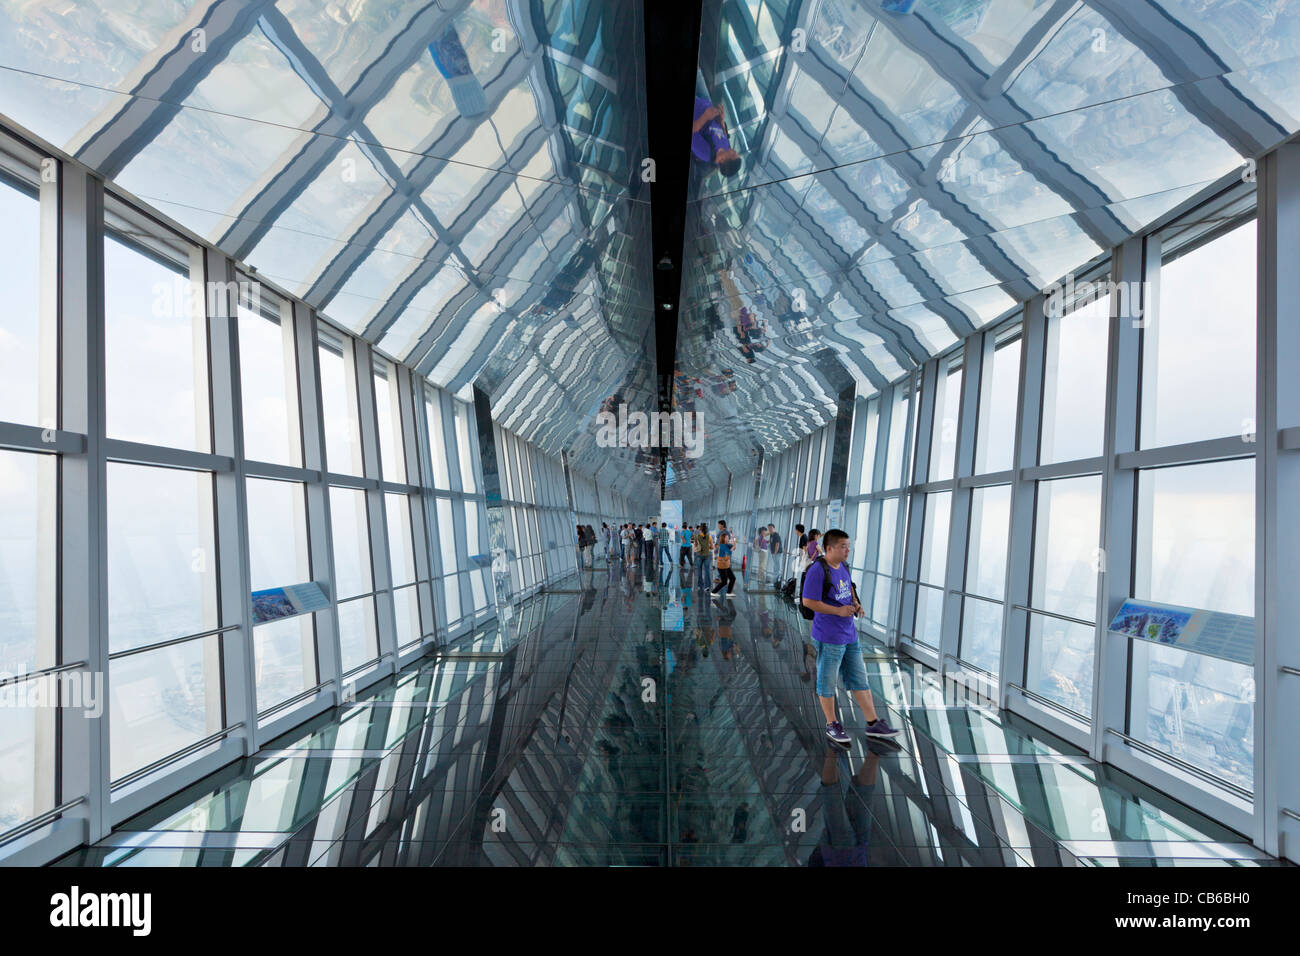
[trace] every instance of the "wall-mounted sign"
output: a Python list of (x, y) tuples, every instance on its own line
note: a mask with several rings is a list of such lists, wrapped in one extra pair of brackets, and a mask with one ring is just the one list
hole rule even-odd
[(329, 603), (320, 586), (314, 582), (261, 590), (252, 592), (253, 623), (258, 624), (291, 616), (327, 609)]
[(1175, 646), (1184, 650), (1250, 665), (1254, 663), (1255, 630), (1253, 617), (1215, 612), (1206, 610), (1126, 599), (1109, 625), (1109, 631), (1156, 643)]

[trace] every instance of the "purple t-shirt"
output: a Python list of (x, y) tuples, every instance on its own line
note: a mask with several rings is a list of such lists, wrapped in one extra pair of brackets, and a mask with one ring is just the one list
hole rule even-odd
[[(732, 148), (729, 139), (716, 116), (697, 132), (693, 133), (691, 146), (693, 155), (702, 162), (711, 163), (717, 150)], [(695, 97), (693, 122), (713, 105), (707, 98)]]
[[(830, 571), (831, 584), (826, 594), (825, 603), (835, 606), (849, 606), (853, 604), (852, 584), (849, 568), (843, 563), (834, 568), (815, 561), (807, 571), (801, 597), (822, 602), (823, 585), (825, 574), (824, 567)], [(858, 640), (853, 617), (843, 617), (817, 612), (812, 623), (811, 635), (814, 640), (830, 644), (849, 644)]]

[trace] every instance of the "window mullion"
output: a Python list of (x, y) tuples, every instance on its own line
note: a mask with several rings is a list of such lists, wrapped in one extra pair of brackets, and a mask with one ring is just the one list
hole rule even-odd
[(249, 539), (244, 462), (244, 441), (239, 359), (237, 303), (230, 300), (228, 283), (234, 279), (233, 265), (222, 253), (206, 249), (191, 271), (198, 273), (199, 288), (218, 290), (219, 294), (202, 296), (207, 315), (211, 375), (212, 419), (212, 450), (217, 455), (231, 457), (234, 469), (214, 474), (218, 552), (207, 559), (217, 562), (221, 626), (237, 625), (238, 630), (226, 632), (218, 641), (205, 642), (205, 652), (219, 654), (224, 704), (224, 725), (241, 724), (235, 735), (242, 743), (245, 756), (256, 751), (257, 707), (250, 582)]
[(959, 480), (970, 475), (973, 470), (979, 392), (982, 375), (982, 359), (981, 336), (970, 336), (965, 341), (957, 423), (949, 532), (945, 581), (944, 604), (940, 645), (942, 670), (946, 672), (948, 660), (957, 660), (960, 648), (960, 627), (962, 619), (962, 597), (959, 592), (964, 588), (967, 558), (972, 495), (971, 489), (959, 486)]
[[(62, 456), (59, 546), (61, 575), (60, 661), (86, 660), (88, 673), (102, 675), (102, 696), (107, 700), (112, 691), (108, 657), (107, 608), (107, 522), (105, 436), (105, 321), (103, 267), (103, 185), (79, 166), (64, 163), (58, 168), (58, 184), (42, 184), (43, 259), (52, 252), (45, 247), (47, 214), (57, 209), (58, 277), (61, 331), (60, 342), (61, 427), (85, 435), (85, 453)], [(110, 709), (94, 720), (81, 708), (64, 708), (60, 714), (60, 789), (56, 799), (63, 803), (86, 797), (67, 817), (85, 822), (84, 832), (77, 826), (74, 842), (97, 842), (110, 832), (109, 796)]]
[(1024, 470), (1037, 462), (1039, 429), (1042, 413), (1046, 334), (1045, 297), (1039, 294), (1024, 305), (1015, 434), (1013, 444), (1013, 469), (1004, 596), (1005, 602), (999, 670), (998, 700), (1001, 707), (1011, 707), (1010, 684), (1023, 685), (1025, 678), (1028, 632), (1028, 615), (1016, 607), (1027, 607), (1030, 601), (1036, 486)]
[[(1112, 295), (1103, 455), (1099, 582), (1097, 593), (1091, 755), (1103, 760), (1108, 728), (1127, 731), (1129, 669), (1128, 638), (1111, 634), (1107, 628), (1111, 615), (1131, 593), (1136, 471), (1116, 468), (1116, 456), (1137, 449), (1141, 345), (1135, 305), (1130, 296)], [(1159, 238), (1153, 235), (1145, 241), (1132, 237), (1114, 250), (1112, 279), (1122, 288), (1143, 288), (1143, 300), (1153, 299), (1159, 271)]]
[(312, 580), (320, 584), (330, 599), (330, 607), (316, 614), (316, 644), (318, 681), (331, 689), (336, 703), (340, 696), (341, 676), (336, 577), (333, 556), (333, 538), (328, 489), (326, 448), (319, 362), (319, 339), (315, 315), (307, 305), (295, 300), (292, 305), (292, 318), (297, 346), (295, 350), (298, 369), (298, 402), (301, 413), (304, 467), (317, 475), (305, 482)]

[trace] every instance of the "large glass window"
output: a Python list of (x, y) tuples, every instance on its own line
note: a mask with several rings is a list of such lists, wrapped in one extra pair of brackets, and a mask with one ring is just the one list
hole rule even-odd
[(108, 625), (110, 651), (117, 652), (173, 638), (210, 631), (220, 627), (217, 600), (217, 570), (212, 477), (211, 473), (111, 462), (107, 466)]
[(55, 638), (57, 617), (56, 599), (57, 461), (55, 456), (0, 450), (0, 660), (4, 661), (0, 670), (14, 676), (57, 664)]
[(451, 499), (437, 498), (437, 516), (444, 588), (448, 623), (454, 625), (461, 617), (461, 604), (460, 599), (456, 539), (454, 528)]
[(1095, 627), (1098, 574), (1104, 560), (1099, 545), (1102, 476), (1097, 475), (1040, 482), (1037, 491), (1035, 531), (1030, 607), (1048, 614), (1030, 613), (1025, 681), (1027, 688), (1087, 718), (1091, 715), (1095, 643)]
[(379, 652), (374, 600), (367, 495), (363, 490), (341, 487), (330, 487), (330, 505), (335, 577), (335, 599), (337, 603), (341, 665), (344, 673), (359, 668), (376, 658)]
[(372, 591), (372, 582), (366, 492), (357, 489), (333, 487), (329, 490), (335, 571), (336, 598), (341, 600)]
[(1110, 295), (1105, 295), (1061, 317), (1051, 317), (1048, 321), (1039, 461), (1044, 464), (1096, 457), (1102, 453), (1105, 411)]
[(1012, 469), (1017, 415), (1017, 401), (1020, 378), (1021, 339), (1017, 329), (1012, 336), (997, 342), (985, 357), (984, 373), (981, 388), (976, 448), (975, 474), (984, 474)]
[[(904, 468), (907, 449), (908, 409), (908, 391), (904, 385), (897, 385), (895, 389), (889, 434), (889, 443), (884, 487), (888, 489), (902, 487), (905, 482)], [(912, 401), (913, 410), (916, 403)]]
[[(57, 577), (56, 548), (57, 460), (54, 456), (0, 450), (0, 658), (5, 678), (28, 674), (57, 664)], [(51, 707), (0, 706), (0, 833), (54, 807), (55, 800), (56, 709)], [(8, 688), (18, 698), (27, 688), (21, 683)]]
[(390, 493), (385, 495), (385, 508), (392, 580), (393, 584), (397, 586), (413, 583), (416, 578), (416, 574), (412, 541), (409, 500), (407, 495), (399, 493)]
[[(1134, 590), (1136, 598), (1246, 616), (1254, 614), (1255, 500), (1255, 463), (1252, 458), (1141, 471), (1138, 478), (1138, 502), (1135, 544)], [(1254, 667), (1247, 663), (1220, 659), (1142, 640), (1132, 640), (1129, 733), (1159, 749), (1201, 767), (1248, 790), (1253, 789), (1254, 755)]]
[(448, 467), (447, 450), (444, 434), (442, 415), (442, 401), (440, 392), (432, 387), (426, 387), (425, 396), (425, 412), (429, 436), (433, 473), (434, 487), (441, 489), (450, 489), (450, 480)]
[(213, 635), (142, 652), (113, 657), (110, 661), (110, 773), (115, 780), (166, 757), (220, 730), (224, 725), (221, 679), (220, 636)]
[(463, 491), (469, 493), (476, 490), (475, 473), (475, 459), (471, 446), (471, 406), (461, 402), (453, 401), (457, 452), (459, 459)]
[(973, 488), (959, 656), (963, 660), (995, 675), (999, 669), (1011, 494), (1010, 485)]
[(334, 473), (359, 476), (364, 474), (359, 428), (357, 393), (352, 368), (352, 350), (349, 341), (341, 342), (322, 325), (320, 329), (318, 355), (327, 470)]
[(144, 245), (119, 232), (109, 231), (104, 239), (106, 424), (108, 437), (176, 448), (209, 452), (208, 355), (201, 279), (191, 284), (189, 248), (159, 239)]
[(339, 603), (337, 610), (340, 641), (340, 655), (341, 667), (344, 674), (361, 668), (378, 656), (378, 642), (374, 599), (371, 594)]
[(406, 484), (406, 472), (401, 422), (399, 411), (401, 407), (395, 366), (386, 360), (376, 359), (373, 376), (383, 480), (390, 482)]
[(879, 417), (880, 399), (877, 397), (864, 404), (858, 406), (862, 413), (857, 427), (865, 429), (861, 467), (859, 471), (857, 493), (866, 494), (872, 492), (879, 430)]
[(421, 625), (416, 579), (417, 575), (410, 514), (410, 500), (406, 494), (390, 493), (385, 495), (385, 509), (398, 643), (399, 648), (419, 640), (424, 632)]
[(293, 466), (301, 466), (301, 431), (298, 411), (296, 353), (290, 310), (287, 303), (241, 276), (238, 315), (240, 378), (243, 412), (245, 457), (250, 460)]
[(941, 366), (942, 374), (936, 388), (935, 403), (931, 443), (929, 480), (934, 481), (951, 479), (954, 474), (957, 434), (963, 375), (963, 368), (959, 359), (947, 364), (946, 372)]
[(302, 483), (254, 478), (246, 479), (248, 517), (251, 591), (305, 582), (311, 580), (306, 524), (304, 489)]
[[(480, 510), (478, 502), (467, 499), (464, 503), (466, 527), (466, 545), (468, 554), (471, 558), (484, 554), (485, 526), (480, 523)], [(480, 569), (468, 571), (475, 612), (483, 610), (487, 603), (487, 596), (484, 571)], [(531, 533), (536, 537), (535, 526)]]
[(899, 502), (899, 498), (888, 498), (881, 501), (881, 527), (876, 563), (876, 577), (872, 599), (871, 622), (885, 630), (890, 626), (889, 613), (891, 599), (898, 583), (895, 573), (894, 558)]
[(912, 636), (915, 641), (936, 648), (940, 646), (945, 590), (945, 580), (952, 495), (951, 491), (926, 495), (920, 570), (916, 594), (916, 615)]
[(5, 291), (5, 307), (0, 313), (0, 420), (32, 425), (52, 426), (55, 422), (53, 390), (54, 360), (55, 330), (43, 327), (40, 297), (41, 224), (39, 203), (35, 189), (0, 176), (0, 220), (5, 226), (0, 232), (0, 283)]
[(1255, 432), (1256, 297), (1256, 225), (1252, 220), (1160, 267), (1159, 315), (1149, 316), (1143, 332), (1143, 355), (1141, 445), (1149, 448)]
[(309, 613), (256, 626), (253, 631), (256, 692), (258, 712), (263, 712), (315, 685), (319, 681), (315, 652), (315, 613)]
[(1255, 464), (1251, 458), (1146, 470), (1139, 473), (1134, 580), (1135, 597), (1248, 616), (1254, 614)]

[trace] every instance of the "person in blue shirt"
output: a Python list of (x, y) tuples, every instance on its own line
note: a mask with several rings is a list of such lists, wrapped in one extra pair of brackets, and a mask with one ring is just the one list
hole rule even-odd
[(657, 531), (658, 555), (659, 562), (661, 567), (669, 567), (671, 564), (671, 546), (674, 533), (667, 523), (663, 523)]
[(851, 742), (836, 714), (836, 683), (841, 679), (867, 719), (866, 732), (868, 737), (888, 738), (896, 736), (898, 732), (877, 715), (869, 687), (865, 665), (853, 618), (865, 614), (853, 588), (848, 563), (850, 548), (849, 535), (840, 529), (831, 529), (822, 538), (823, 553), (807, 569), (801, 594), (803, 606), (815, 612), (810, 634), (817, 648), (816, 693), (826, 721), (826, 736), (835, 743), (846, 746)]
[(691, 564), (692, 536), (693, 533), (691, 527), (688, 523), (683, 522), (681, 533), (681, 543), (679, 551), (679, 566), (689, 568)]
[(731, 145), (722, 108), (713, 104), (707, 98), (695, 97), (691, 147), (693, 156), (701, 162), (715, 165), (724, 176), (731, 177), (739, 171), (741, 164), (740, 155)]

